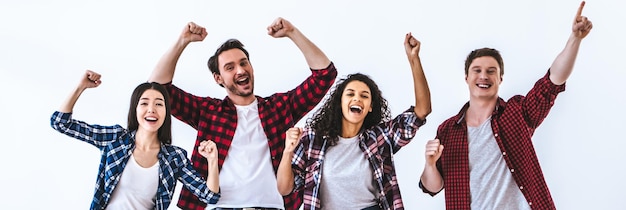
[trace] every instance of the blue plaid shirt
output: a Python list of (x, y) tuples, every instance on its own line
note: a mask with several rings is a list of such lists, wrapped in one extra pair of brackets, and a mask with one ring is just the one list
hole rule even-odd
[[(396, 175), (395, 168), (392, 156), (411, 141), (420, 127), (425, 124), (426, 120), (421, 120), (416, 116), (413, 105), (410, 108), (396, 117), (392, 120), (380, 124), (364, 130), (359, 136), (359, 146), (368, 160), (374, 172), (373, 176), (376, 181), (378, 190), (380, 196), (378, 199), (379, 207), (384, 210), (399, 210), (404, 209)], [(295, 175), (294, 180), (295, 184), (294, 191), (303, 192), (304, 204), (304, 210), (316, 210), (321, 209), (322, 205), (319, 196), (320, 183), (323, 177), (322, 165), (324, 161), (325, 153), (329, 146), (327, 137), (324, 137), (323, 143), (316, 143), (314, 140), (316, 134), (314, 130), (308, 128), (303, 131), (303, 136), (300, 143), (296, 148), (292, 162), (292, 167)], [(327, 176), (327, 178), (332, 178), (332, 176)]]
[[(51, 126), (56, 130), (69, 136), (91, 144), (99, 148), (102, 154), (94, 195), (90, 209), (105, 209), (127, 163), (135, 146), (135, 131), (129, 131), (119, 125), (110, 126), (92, 125), (73, 119), (71, 113), (64, 113), (56, 111), (51, 115)], [(154, 209), (167, 209), (171, 202), (174, 192), (177, 180), (182, 182), (184, 186), (200, 198), (202, 202), (216, 204), (221, 194), (209, 190), (204, 179), (201, 175), (194, 170), (190, 162), (184, 149), (171, 145), (162, 145), (157, 157), (159, 162), (159, 178), (160, 182), (155, 197), (155, 205)]]

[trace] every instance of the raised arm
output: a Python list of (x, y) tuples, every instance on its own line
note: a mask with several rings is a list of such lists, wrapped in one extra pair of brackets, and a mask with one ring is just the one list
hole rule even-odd
[(586, 37), (589, 33), (593, 26), (591, 21), (586, 18), (588, 17), (582, 16), (582, 10), (586, 2), (582, 1), (579, 7), (573, 22), (572, 32), (567, 42), (565, 47), (562, 52), (558, 55), (552, 64), (550, 68), (550, 79), (554, 84), (559, 85), (564, 84), (567, 79), (570, 75), (572, 71), (582, 39)]
[(157, 64), (150, 77), (148, 82), (156, 82), (162, 84), (168, 83), (172, 81), (174, 74), (176, 65), (182, 53), (186, 47), (190, 42), (203, 41), (207, 34), (206, 29), (190, 21), (183, 29), (178, 39), (174, 44), (161, 58)]
[(413, 37), (411, 33), (406, 34), (404, 44), (406, 53), (411, 67), (414, 84), (415, 104), (414, 110), (416, 114), (420, 119), (424, 120), (431, 112), (431, 102), (430, 93), (427, 81), (424, 74), (419, 55), (419, 51), (421, 43), (417, 39)]
[(292, 161), (294, 154), (295, 149), (298, 145), (300, 137), (302, 132), (301, 128), (294, 127), (287, 130), (286, 134), (285, 147), (283, 154), (277, 173), (277, 185), (279, 193), (284, 196), (289, 194), (293, 191), (294, 187), (294, 174), (292, 168)]
[(75, 104), (82, 93), (85, 89), (98, 87), (101, 83), (101, 75), (97, 73), (90, 70), (87, 70), (81, 78), (77, 86), (70, 94), (62, 104), (58, 111), (65, 113), (71, 113)]
[(312, 42), (294, 26), (288, 21), (284, 19), (279, 17), (269, 26), (267, 28), (269, 35), (275, 38), (287, 37), (293, 41), (303, 54), (305, 58), (307, 63), (311, 69), (321, 69), (325, 68), (329, 66), (330, 62), (329, 58)]

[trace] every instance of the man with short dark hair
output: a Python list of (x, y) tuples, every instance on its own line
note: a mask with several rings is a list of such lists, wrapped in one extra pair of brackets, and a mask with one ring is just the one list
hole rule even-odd
[(285, 132), (316, 106), (332, 85), (337, 74), (335, 67), (322, 51), (288, 21), (279, 17), (267, 28), (269, 35), (276, 38), (287, 37), (293, 41), (303, 54), (312, 73), (298, 87), (283, 93), (276, 93), (268, 97), (261, 97), (254, 95), (254, 71), (247, 52), (242, 43), (234, 39), (228, 40), (220, 46), (209, 60), (208, 65), (217, 84), (225, 88), (228, 95), (223, 100), (198, 96), (186, 92), (172, 84), (176, 63), (188, 43), (204, 40), (207, 35), (206, 29), (194, 23), (189, 23), (184, 29), (174, 46), (162, 57), (149, 80), (166, 85), (171, 97), (172, 115), (198, 130), (197, 139), (191, 159), (195, 169), (206, 175), (206, 162), (195, 149), (202, 140), (212, 140), (217, 144), (220, 173), (220, 191), (221, 197), (217, 204), (207, 206), (186, 190), (181, 191), (178, 206), (183, 209), (276, 209), (297, 210), (303, 201), (301, 195), (292, 194), (282, 197), (278, 191), (276, 181), (276, 171), (279, 165), (284, 147)]

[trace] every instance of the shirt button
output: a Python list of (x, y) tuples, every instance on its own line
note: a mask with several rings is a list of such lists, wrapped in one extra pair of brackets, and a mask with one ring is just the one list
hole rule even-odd
[(501, 153), (504, 155), (502, 156), (506, 156), (506, 152)]
[(495, 137), (498, 137), (498, 134), (494, 134)]
[(521, 191), (522, 190), (525, 188), (522, 186), (519, 187)]
[(529, 202), (529, 205), (532, 206), (532, 202)]
[(511, 173), (514, 173), (515, 171), (515, 169), (510, 169)]

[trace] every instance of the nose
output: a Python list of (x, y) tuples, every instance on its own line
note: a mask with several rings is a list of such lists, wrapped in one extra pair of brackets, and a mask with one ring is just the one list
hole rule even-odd
[(352, 101), (359, 101), (359, 98), (358, 97), (354, 97), (353, 96)]
[(245, 69), (241, 66), (237, 66), (236, 69), (236, 74), (240, 75), (245, 73)]
[(481, 71), (479, 74), (479, 78), (481, 79), (485, 79), (489, 77), (487, 77), (487, 72), (485, 71)]

